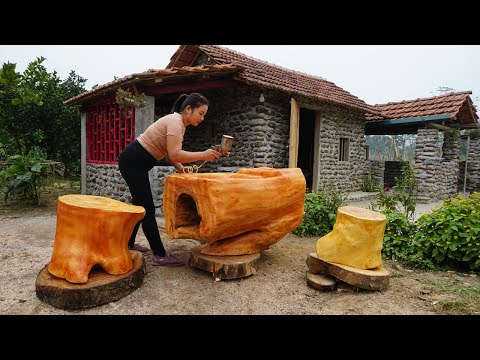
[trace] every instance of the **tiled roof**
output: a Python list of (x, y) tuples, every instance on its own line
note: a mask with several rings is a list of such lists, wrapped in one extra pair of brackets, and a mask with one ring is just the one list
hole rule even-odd
[(463, 124), (476, 124), (478, 121), (478, 116), (476, 110), (470, 97), (471, 91), (466, 91), (462, 92), (452, 92), (447, 94), (426, 98), (397, 102), (390, 102), (386, 104), (377, 104), (373, 106), (384, 115), (383, 117), (370, 115), (367, 115), (367, 121), (377, 121), (387, 119), (395, 119), (419, 117), (448, 114), (451, 119), (456, 119)]
[(378, 113), (372, 106), (367, 104), (362, 100), (331, 82), (319, 77), (288, 69), (263, 61), (254, 58), (226, 48), (214, 45), (181, 45), (173, 56), (167, 68), (174, 66), (178, 67), (187, 66), (191, 66), (202, 51), (219, 64), (225, 64), (229, 63), (244, 66), (245, 70), (239, 76), (239, 78), (253, 84), (294, 94), (302, 95), (309, 98), (331, 102), (352, 108), (359, 109), (365, 112)]
[(150, 83), (161, 80), (167, 80), (175, 78), (190, 77), (195, 75), (206, 74), (212, 75), (219, 74), (237, 73), (243, 71), (244, 67), (231, 64), (221, 64), (219, 65), (205, 65), (194, 67), (185, 67), (179, 68), (175, 67), (166, 69), (150, 69), (142, 73), (139, 73), (126, 76), (107, 83), (69, 99), (64, 102), (66, 104), (75, 104), (101, 93), (114, 92), (117, 88), (127, 86), (131, 84), (146, 83)]

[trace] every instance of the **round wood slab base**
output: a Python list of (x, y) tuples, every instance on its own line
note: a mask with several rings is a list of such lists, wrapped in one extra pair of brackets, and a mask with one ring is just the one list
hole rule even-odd
[(41, 300), (57, 308), (69, 310), (93, 307), (106, 304), (113, 301), (116, 301), (126, 296), (138, 288), (142, 285), (146, 269), (145, 262), (143, 256), (139, 251), (130, 251), (133, 263), (133, 268), (129, 272), (119, 275), (113, 275), (106, 273), (100, 266), (94, 266), (90, 272), (87, 283), (81, 284), (70, 283), (64, 279), (58, 278), (50, 274), (47, 269), (48, 264), (40, 271), (37, 277), (35, 286), (37, 297)]
[(200, 254), (201, 249), (207, 245), (200, 245), (191, 249), (191, 255), (189, 261), (189, 265), (212, 273), (216, 281), (223, 279), (232, 279), (250, 276), (256, 274), (257, 264), (260, 257), (260, 253), (244, 255), (218, 256)]

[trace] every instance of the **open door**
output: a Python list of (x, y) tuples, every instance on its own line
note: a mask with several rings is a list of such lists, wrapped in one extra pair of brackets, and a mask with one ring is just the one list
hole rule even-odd
[(297, 167), (301, 169), (305, 177), (307, 189), (312, 189), (316, 190), (318, 182), (318, 146), (320, 126), (320, 111), (317, 111), (299, 107), (297, 102), (292, 97), (291, 102), (290, 133), (289, 154), (289, 167)]

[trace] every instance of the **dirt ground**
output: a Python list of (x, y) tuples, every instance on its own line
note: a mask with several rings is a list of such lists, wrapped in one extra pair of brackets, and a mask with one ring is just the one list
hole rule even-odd
[[(80, 314), (95, 315), (99, 314), (146, 315), (232, 315), (236, 314), (251, 315), (313, 315), (374, 314), (389, 315), (480, 314), (480, 276), (476, 273), (466, 273), (451, 271), (419, 271), (406, 268), (393, 261), (386, 261), (383, 265), (391, 272), (390, 287), (379, 293), (358, 289), (342, 283), (334, 292), (324, 292), (307, 287), (305, 275), (307, 268), (305, 261), (309, 253), (314, 252), (317, 237), (302, 238), (289, 234), (261, 254), (257, 274), (246, 278), (216, 282), (210, 273), (186, 265), (181, 267), (155, 267), (150, 265), (152, 252), (146, 253), (146, 273), (142, 286), (118, 301), (89, 309), (69, 311), (56, 308), (38, 299), (35, 292), (35, 281), (40, 270), (49, 262), (53, 246), (56, 225), (55, 198), (59, 194), (52, 194), (52, 201), (43, 207), (18, 209), (11, 206), (0, 205), (0, 284), (0, 314), (6, 315), (53, 314)], [(170, 240), (162, 230), (161, 234), (166, 248), (186, 262), (191, 248), (199, 244), (196, 240)], [(137, 243), (148, 245), (143, 233), (139, 232)]]

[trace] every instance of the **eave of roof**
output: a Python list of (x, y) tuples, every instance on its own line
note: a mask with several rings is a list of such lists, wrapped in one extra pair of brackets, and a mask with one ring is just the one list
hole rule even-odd
[(96, 97), (114, 93), (119, 87), (127, 87), (132, 85), (136, 85), (140, 83), (144, 85), (153, 84), (157, 84), (161, 82), (174, 81), (176, 80), (201, 76), (222, 76), (231, 74), (234, 75), (244, 70), (244, 67), (230, 64), (222, 65), (204, 65), (196, 67), (189, 67), (161, 69), (150, 69), (142, 73), (132, 74), (102, 85), (64, 101), (64, 103), (69, 105), (80, 104), (90, 100)]

